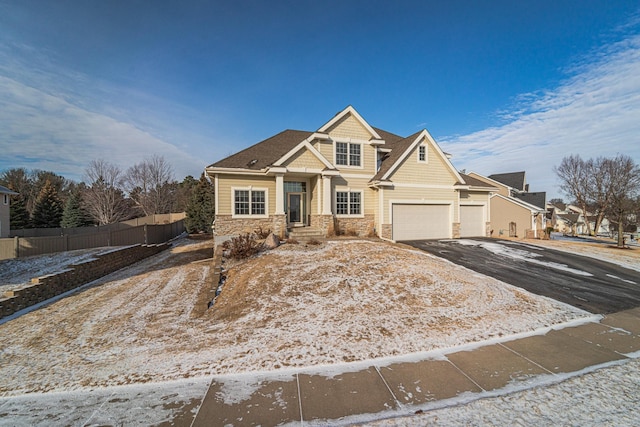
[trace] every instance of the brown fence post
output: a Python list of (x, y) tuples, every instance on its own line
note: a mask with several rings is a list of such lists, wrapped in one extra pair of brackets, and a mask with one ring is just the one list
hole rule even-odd
[(145, 245), (148, 244), (148, 228), (146, 223), (143, 227), (144, 227), (144, 243)]
[(19, 238), (20, 237), (16, 236), (14, 238), (14, 258), (18, 258), (19, 256)]

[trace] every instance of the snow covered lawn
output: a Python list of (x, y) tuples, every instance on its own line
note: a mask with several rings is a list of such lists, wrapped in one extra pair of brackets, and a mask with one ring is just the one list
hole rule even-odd
[(331, 241), (319, 246), (285, 245), (230, 268), (227, 283), (215, 306), (199, 318), (193, 312), (199, 293), (206, 289), (206, 278), (210, 270), (211, 242), (181, 239), (173, 249), (95, 282), (92, 286), (45, 307), (1, 324), (0, 396), (165, 381), (219, 374), (340, 363), (442, 348), (527, 331), (584, 317), (590, 314), (497, 281), (421, 252), (382, 242), (360, 241)]

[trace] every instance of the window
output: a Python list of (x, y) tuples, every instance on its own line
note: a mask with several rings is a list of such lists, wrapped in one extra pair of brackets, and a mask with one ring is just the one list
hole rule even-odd
[(265, 215), (265, 191), (251, 191), (251, 215)]
[(346, 166), (361, 166), (361, 144), (353, 143), (336, 142), (336, 164)]
[(6, 194), (2, 195), (4, 196), (3, 198), (3, 202), (6, 206), (9, 202), (9, 196)]
[(264, 190), (234, 190), (234, 215), (266, 215), (266, 194)]
[(421, 162), (426, 162), (426, 146), (422, 145), (421, 144), (418, 148), (418, 161)]
[(337, 191), (336, 194), (336, 215), (361, 215), (361, 201), (362, 193), (358, 191), (359, 192), (343, 191)]

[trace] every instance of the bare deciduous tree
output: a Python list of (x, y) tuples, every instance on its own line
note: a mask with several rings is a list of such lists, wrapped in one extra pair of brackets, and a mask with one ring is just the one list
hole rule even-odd
[(635, 210), (635, 203), (634, 199), (640, 194), (640, 168), (629, 156), (623, 155), (619, 155), (611, 160), (610, 170), (611, 176), (611, 190), (610, 201), (607, 212), (611, 219), (618, 223), (618, 247), (624, 247), (623, 229), (628, 216), (633, 214)]
[(122, 173), (118, 167), (102, 160), (92, 160), (85, 172), (88, 184), (84, 191), (83, 198), (87, 211), (94, 221), (101, 225), (117, 222), (128, 219), (130, 215), (129, 211), (129, 207), (124, 197), (124, 193), (121, 189)]
[[(583, 210), (583, 214), (586, 218), (589, 193), (589, 178), (591, 166), (578, 155), (571, 155), (563, 158), (559, 166), (554, 168), (554, 172), (557, 174), (561, 181), (561, 188), (563, 192), (574, 199), (578, 205)], [(589, 221), (585, 221), (587, 225), (587, 230), (590, 235), (591, 233)]]
[(171, 165), (167, 163), (163, 157), (154, 155), (150, 158), (145, 160), (140, 163), (133, 166), (128, 169), (123, 181), (131, 199), (144, 215), (149, 215), (166, 213), (170, 213), (173, 197), (173, 171)]

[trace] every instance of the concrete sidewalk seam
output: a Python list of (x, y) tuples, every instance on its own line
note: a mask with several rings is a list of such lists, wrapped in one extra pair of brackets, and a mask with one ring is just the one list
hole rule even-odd
[(398, 408), (402, 408), (404, 407), (390, 387), (383, 375), (381, 373), (379, 369), (379, 367), (374, 365), (374, 367), (376, 371), (380, 377), (390, 393), (393, 398), (398, 406)]
[(299, 377), (299, 373), (297, 371), (296, 373), (296, 382), (298, 395), (298, 399), (300, 418), (300, 425), (304, 427), (304, 421), (302, 403), (302, 397), (301, 393)]
[(520, 357), (538, 367), (552, 375), (557, 375), (557, 374), (549, 370), (543, 366), (537, 363), (529, 358), (514, 350), (501, 343), (498, 343), (498, 345), (506, 349), (516, 355)]
[(457, 365), (447, 358), (447, 361), (457, 370), (464, 376), (468, 379), (481, 390), (484, 392), (487, 392), (487, 390), (486, 390), (481, 386), (473, 379), (468, 375), (460, 368)]

